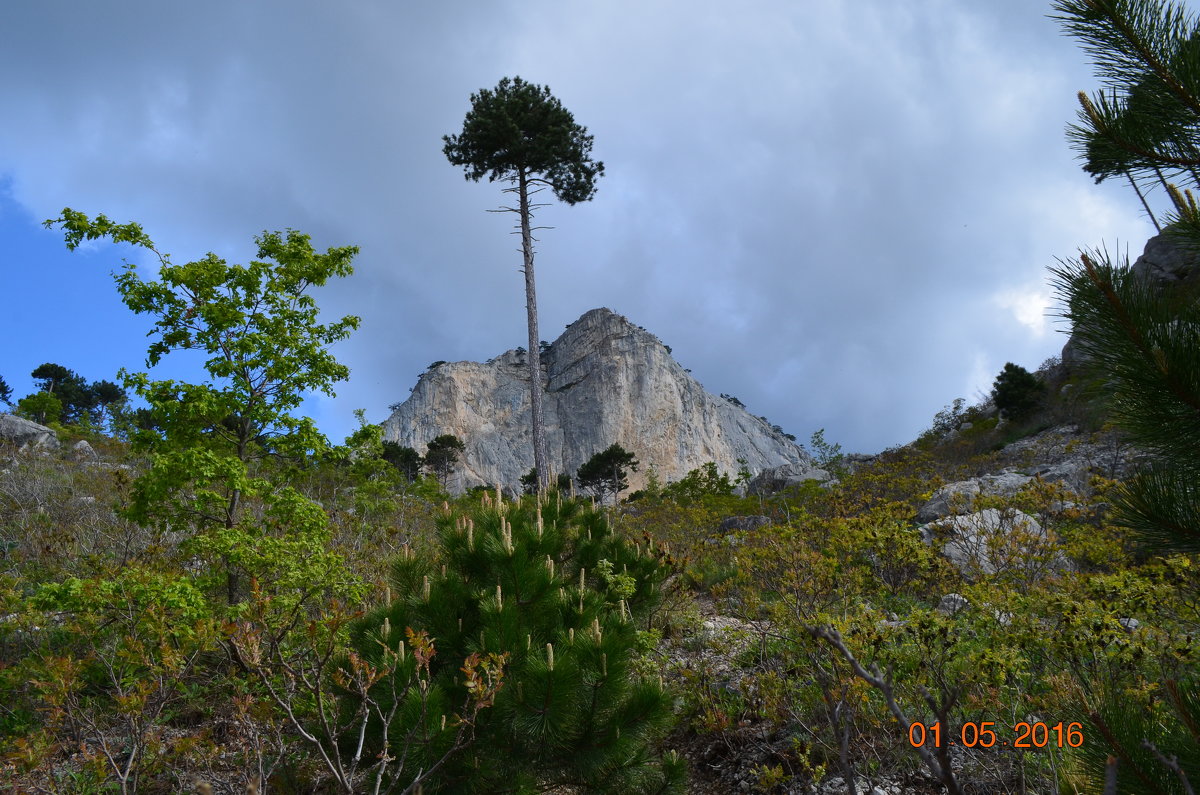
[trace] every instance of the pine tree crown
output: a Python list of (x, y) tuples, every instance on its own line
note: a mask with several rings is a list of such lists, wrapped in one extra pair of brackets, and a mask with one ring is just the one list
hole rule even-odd
[(486, 175), (490, 181), (518, 181), (522, 176), (547, 184), (558, 199), (571, 205), (594, 198), (597, 178), (604, 173), (604, 163), (590, 159), (593, 138), (551, 92), (549, 87), (528, 83), (519, 77), (505, 78), (493, 89), (483, 89), (471, 95), (471, 108), (467, 114), (460, 134), (443, 136), (444, 153), (452, 164), (463, 167), (466, 180), (478, 181)]

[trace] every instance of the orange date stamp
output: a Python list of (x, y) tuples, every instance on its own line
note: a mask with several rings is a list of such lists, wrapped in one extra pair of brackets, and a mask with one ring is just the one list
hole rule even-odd
[[(990, 748), (996, 746), (1029, 749), (1051, 747), (1061, 748), (1065, 747), (1078, 748), (1084, 744), (1083, 725), (1078, 722), (1048, 724), (1043, 722), (1019, 722), (1011, 726), (1004, 725), (997, 729), (997, 723), (990, 721), (977, 722), (964, 722), (957, 733), (938, 722), (928, 725), (915, 721), (909, 725), (908, 739), (913, 747), (929, 745), (935, 748), (946, 746), (960, 746), (970, 748)], [(1012, 737), (1002, 736), (1005, 731), (1011, 732)]]

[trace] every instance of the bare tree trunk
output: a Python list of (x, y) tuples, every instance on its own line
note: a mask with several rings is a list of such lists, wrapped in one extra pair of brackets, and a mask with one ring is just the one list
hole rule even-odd
[(1155, 227), (1157, 232), (1161, 233), (1162, 229), (1152, 211), (1146, 199), (1130, 172), (1126, 169), (1125, 174), (1128, 180), (1135, 191), (1150, 219)]
[(522, 169), (519, 175), (519, 205), (527, 307), (528, 341), (527, 357), (530, 381), (533, 447), (539, 494), (548, 490), (549, 473), (545, 432), (542, 413), (542, 376), (540, 362), (540, 341), (538, 329), (534, 266), (534, 256), (530, 222), (530, 209), (528, 195), (528, 176)]

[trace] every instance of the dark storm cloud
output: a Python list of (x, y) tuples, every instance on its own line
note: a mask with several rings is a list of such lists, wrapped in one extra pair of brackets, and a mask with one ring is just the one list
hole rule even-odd
[(1062, 344), (1042, 318), (1046, 266), (1084, 244), (1144, 240), (1150, 229), (1119, 187), (1092, 187), (1063, 141), (1076, 90), (1095, 86), (1082, 56), (1035, 1), (979, 6), (945, 1), (832, 3), (514, 2), (502, 3), (214, 3), (198, 6), (152, 3), (28, 5), (10, 15), (0, 39), (0, 111), (20, 123), (0, 127), (0, 173), (12, 176), (14, 197), (42, 218), (66, 205), (141, 221), (164, 247), (189, 258), (210, 249), (245, 257), (253, 234), (265, 228), (300, 227), (322, 245), (359, 244), (357, 274), (321, 298), (329, 313), (361, 313), (364, 327), (338, 351), (355, 373), (336, 401), (318, 403), (318, 420), (335, 436), (348, 429), (356, 405), (379, 420), (433, 359), (486, 358), (524, 342), (523, 298), (510, 216), (483, 212), (502, 203), (501, 185), (468, 184), (440, 155), (441, 135), (458, 130), (471, 92), (513, 73), (549, 86), (596, 137), (595, 152), (609, 167), (594, 203), (543, 209), (538, 268), (543, 337), (551, 339), (582, 311), (605, 304), (659, 335), (712, 392), (735, 393), (753, 410), (803, 437), (819, 426), (850, 448), (872, 450), (912, 438), (944, 403), (985, 387), (1007, 359), (1033, 367)]

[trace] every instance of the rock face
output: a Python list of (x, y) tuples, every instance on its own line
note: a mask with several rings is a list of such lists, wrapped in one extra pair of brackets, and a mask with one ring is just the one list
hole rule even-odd
[(934, 493), (929, 501), (924, 504), (917, 514), (917, 522), (927, 523), (954, 514), (969, 513), (974, 505), (975, 499), (981, 495), (1011, 497), (1020, 491), (1032, 478), (1007, 470), (1001, 473), (968, 480), (949, 483)]
[[(1181, 284), (1194, 284), (1200, 277), (1200, 253), (1189, 248), (1168, 230), (1148, 239), (1143, 252), (1131, 266), (1131, 271), (1164, 291)], [(1062, 350), (1062, 363), (1069, 368), (1082, 364), (1086, 356), (1072, 335)]]
[(1005, 466), (1004, 473), (1010, 473), (1016, 470), (1048, 482), (1060, 482), (1068, 488), (1079, 493), (1090, 493), (1090, 481), (1093, 474), (1115, 479), (1127, 479), (1145, 460), (1145, 454), (1124, 441), (1120, 433), (1108, 431), (1092, 434), (1082, 432), (1078, 426), (1065, 425), (1051, 428), (1036, 435), (1019, 440), (1004, 447), (997, 454), (998, 462)]
[[(809, 456), (780, 432), (729, 400), (711, 395), (677, 363), (656, 337), (607, 309), (594, 309), (579, 317), (542, 355), (546, 391), (543, 399), (549, 459), (554, 473), (573, 473), (592, 456), (615, 443), (636, 454), (641, 468), (629, 478), (631, 490), (642, 487), (651, 466), (662, 483), (676, 480), (708, 462), (715, 462), (721, 472), (736, 475), (742, 457), (751, 473), (790, 464), (809, 468)], [(528, 382), (524, 351), (513, 349), (486, 363), (462, 362), (439, 364), (422, 375), (409, 398), (383, 423), (384, 438), (424, 453), (427, 443), (440, 434), (453, 434), (463, 441), (467, 449), (448, 487), (457, 493), (476, 485), (497, 484), (514, 488), (533, 465)]]
[(1200, 274), (1200, 262), (1196, 253), (1168, 231), (1157, 235), (1148, 240), (1142, 254), (1131, 266), (1132, 271), (1161, 285), (1169, 285), (1192, 280)]
[(923, 541), (939, 549), (969, 582), (1017, 568), (1031, 578), (1053, 571), (1063, 571), (1071, 568), (1071, 564), (1053, 543), (1041, 525), (1035, 518), (1015, 509), (1002, 510), (991, 508), (974, 513), (953, 516), (921, 526), (919, 530)]
[(46, 451), (58, 449), (59, 443), (56, 432), (52, 429), (26, 419), (9, 414), (0, 414), (0, 441), (16, 445), (21, 451)]

